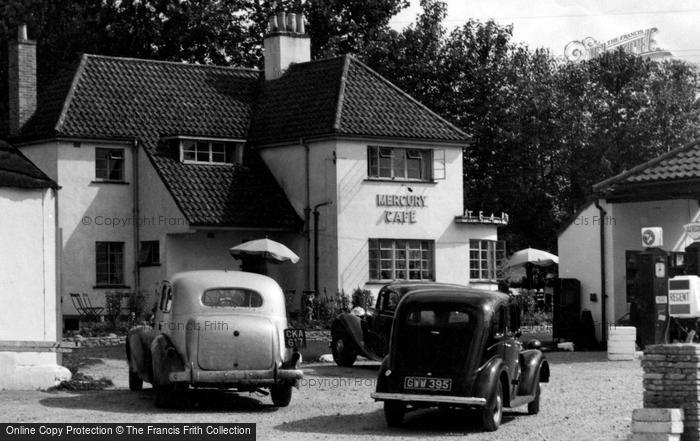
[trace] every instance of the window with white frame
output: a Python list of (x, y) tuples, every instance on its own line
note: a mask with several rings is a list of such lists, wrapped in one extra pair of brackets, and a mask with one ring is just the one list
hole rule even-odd
[(124, 242), (96, 242), (96, 285), (124, 285)]
[(434, 241), (426, 240), (396, 239), (369, 239), (369, 279), (375, 281), (404, 280), (434, 280)]
[(95, 175), (97, 180), (114, 181), (124, 181), (124, 149), (95, 148)]
[(497, 281), (504, 279), (503, 269), (506, 259), (506, 252), (505, 241), (471, 239), (470, 242), (470, 279), (473, 281)]
[(242, 147), (239, 143), (209, 140), (196, 140), (184, 139), (180, 141), (181, 155), (181, 160), (186, 163), (209, 164), (232, 164), (240, 162), (240, 156), (242, 151)]
[(368, 177), (376, 179), (390, 179), (424, 181), (431, 181), (433, 177), (432, 169), (433, 151), (429, 149), (399, 148), (372, 146), (368, 146)]

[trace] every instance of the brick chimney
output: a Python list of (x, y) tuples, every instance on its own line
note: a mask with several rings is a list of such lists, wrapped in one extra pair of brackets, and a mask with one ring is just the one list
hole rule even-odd
[(291, 64), (311, 61), (310, 38), (305, 32), (304, 19), (303, 14), (278, 12), (269, 18), (267, 34), (264, 39), (265, 69), (265, 80), (273, 80), (281, 77)]
[(8, 110), (9, 135), (18, 135), (22, 127), (33, 115), (37, 106), (37, 88), (36, 73), (37, 67), (36, 42), (28, 39), (27, 26), (23, 24), (18, 27), (18, 37), (16, 42), (10, 42), (8, 50), (8, 76), (9, 82), (8, 93), (9, 97)]

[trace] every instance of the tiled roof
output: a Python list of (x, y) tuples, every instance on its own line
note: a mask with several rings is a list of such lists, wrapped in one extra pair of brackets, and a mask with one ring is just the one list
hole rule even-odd
[(265, 82), (258, 70), (90, 55), (85, 55), (76, 69), (58, 77), (46, 88), (40, 90), (37, 111), (23, 129), (21, 139), (25, 141), (58, 137), (77, 138), (138, 140), (188, 221), (194, 225), (276, 228), (299, 228), (301, 220), (254, 148), (246, 148), (242, 166), (215, 166), (185, 164), (180, 161), (177, 148), (162, 139), (174, 136), (221, 138), (245, 140), (252, 146), (287, 141), (298, 142), (299, 138), (330, 135), (382, 137), (457, 142), (469, 140), (467, 135), (394, 86), (362, 63), (349, 56), (292, 65), (279, 80)]
[(663, 183), (671, 183), (675, 181), (700, 180), (700, 142), (696, 141), (671, 151), (622, 173), (594, 185), (594, 190), (598, 192), (605, 191), (612, 191), (616, 188), (638, 184)]
[(181, 163), (177, 148), (167, 148), (171, 144), (158, 142), (162, 137), (182, 135), (246, 140), (252, 108), (261, 74), (255, 70), (85, 55), (62, 101), (41, 110), (23, 133), (35, 138), (58, 136), (98, 139), (110, 138), (139, 140), (177, 204), (192, 225), (230, 226), (270, 228), (298, 228), (301, 222), (279, 186), (255, 151), (247, 151), (242, 165), (195, 165)]
[(296, 141), (300, 138), (329, 135), (364, 136), (462, 142), (470, 138), (456, 127), (428, 109), (355, 58), (346, 56), (292, 65), (281, 78), (266, 83), (260, 95), (251, 130), (251, 138), (257, 145)]
[(29, 188), (57, 188), (56, 183), (49, 178), (35, 165), (17, 149), (4, 141), (0, 141), (0, 187)]

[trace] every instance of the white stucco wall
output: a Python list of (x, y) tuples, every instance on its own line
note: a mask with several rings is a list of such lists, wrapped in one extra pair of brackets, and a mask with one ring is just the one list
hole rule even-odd
[[(606, 282), (606, 290), (609, 297), (606, 306), (607, 311), (606, 318), (608, 323), (613, 323), (629, 311), (626, 299), (626, 251), (642, 251), (641, 228), (656, 226), (663, 228), (664, 251), (683, 251), (692, 241), (683, 230), (683, 225), (700, 219), (700, 211), (696, 200), (667, 200), (662, 201), (617, 203), (602, 203), (607, 215), (603, 222), (605, 230)], [(589, 293), (597, 293), (599, 300), (601, 291), (600, 268), (600, 213), (593, 203), (584, 209), (574, 221), (558, 237), (559, 269), (559, 276), (563, 278), (575, 278), (581, 281), (582, 298), (581, 307), (592, 310), (594, 321), (599, 323), (601, 319), (600, 302), (589, 302)], [(599, 327), (595, 330), (600, 338)]]
[(173, 198), (144, 151), (139, 149), (138, 157), (139, 161), (138, 171), (139, 175), (139, 216), (142, 220), (139, 231), (139, 242), (159, 240), (159, 251), (161, 262), (160, 266), (146, 266), (139, 268), (140, 276), (140, 289), (150, 294), (159, 286), (160, 282), (166, 278), (168, 274), (166, 243), (168, 234), (180, 234), (190, 231), (189, 225), (185, 216), (177, 206)]
[(0, 340), (57, 341), (56, 314), (57, 300), (55, 266), (56, 262), (55, 225), (55, 208), (53, 191), (44, 189), (31, 190), (8, 188), (0, 188), (0, 236), (0, 286), (3, 306), (0, 310)]
[[(115, 290), (111, 288), (96, 288), (96, 241), (124, 242), (124, 286), (133, 287), (135, 280), (135, 266), (133, 200), (133, 155), (131, 143), (120, 143), (83, 141), (79, 142), (54, 142), (22, 147), (23, 153), (43, 169), (51, 178), (55, 179), (61, 188), (58, 211), (60, 233), (62, 241), (61, 279), (62, 312), (66, 315), (77, 315), (70, 298), (70, 293), (88, 293), (93, 305), (104, 306), (105, 292)], [(95, 148), (118, 148), (124, 151), (124, 183), (108, 183), (96, 182), (95, 165)]]
[[(328, 140), (309, 143), (310, 181), (310, 206), (331, 200), (332, 205), (320, 207), (319, 242), (320, 253), (319, 278), (319, 290), (331, 293), (341, 289), (348, 293), (359, 287), (376, 292), (382, 284), (369, 283), (369, 261), (368, 238), (435, 240), (435, 277), (437, 281), (465, 284), (469, 284), (469, 239), (497, 239), (496, 226), (456, 224), (455, 217), (463, 214), (462, 199), (462, 148), (458, 146), (390, 141)], [(445, 178), (431, 183), (367, 180), (367, 148), (369, 144), (392, 147), (429, 148), (445, 151)], [(302, 145), (262, 149), (263, 158), (283, 188), (299, 215), (303, 216), (306, 200), (304, 172), (306, 165), (305, 150)], [(424, 196), (427, 206), (411, 208), (415, 213), (416, 223), (386, 223), (384, 212), (402, 208), (377, 206), (377, 194)], [(313, 241), (312, 252), (307, 260), (313, 266)]]
[(57, 352), (33, 352), (30, 346), (40, 342), (54, 343), (61, 340), (57, 327), (57, 316), (58, 302), (56, 276), (56, 242), (55, 191), (50, 189), (19, 189), (2, 187), (0, 191), (0, 243), (0, 296), (3, 306), (0, 310), (0, 347), (7, 341), (24, 342), (23, 352), (0, 351), (0, 389), (33, 389), (49, 387), (64, 379), (71, 378), (68, 370), (57, 365)]

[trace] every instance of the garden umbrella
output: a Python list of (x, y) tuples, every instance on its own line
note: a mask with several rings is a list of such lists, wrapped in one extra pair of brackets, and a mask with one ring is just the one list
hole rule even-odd
[(531, 248), (527, 248), (513, 253), (505, 267), (516, 267), (531, 264), (538, 266), (549, 266), (553, 264), (558, 264), (558, 257), (555, 255), (542, 250)]
[(558, 256), (542, 250), (531, 248), (527, 248), (516, 252), (511, 256), (506, 265), (507, 268), (514, 268), (516, 267), (525, 266), (528, 283), (528, 287), (532, 288), (533, 266), (538, 266), (543, 267), (558, 264)]
[(231, 255), (235, 258), (241, 258), (247, 256), (259, 256), (269, 262), (276, 263), (288, 262), (295, 263), (299, 261), (299, 257), (285, 245), (267, 238), (249, 241), (242, 243), (229, 249)]

